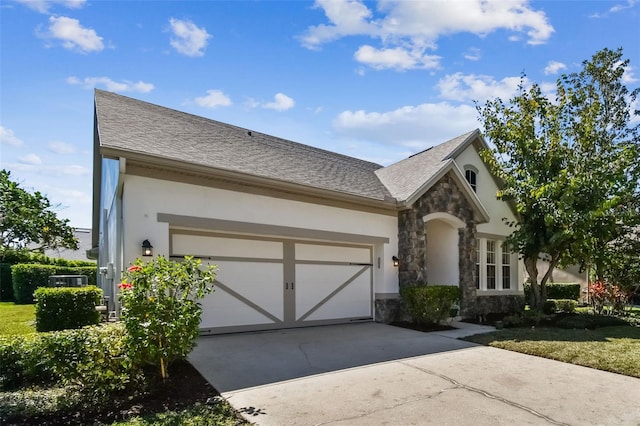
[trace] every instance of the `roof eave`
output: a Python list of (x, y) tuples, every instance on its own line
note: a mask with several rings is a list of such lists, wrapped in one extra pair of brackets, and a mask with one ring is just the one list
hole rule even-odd
[(386, 210), (397, 210), (398, 204), (395, 198), (387, 197), (383, 200), (365, 197), (358, 195), (289, 182), (281, 180), (201, 165), (150, 155), (143, 153), (103, 146), (100, 149), (103, 157), (116, 158), (125, 158), (129, 161), (133, 161), (140, 164), (168, 168), (180, 171), (199, 174), (214, 178), (229, 180), (241, 184), (267, 187), (271, 189), (304, 195), (310, 195), (320, 198), (333, 200)]

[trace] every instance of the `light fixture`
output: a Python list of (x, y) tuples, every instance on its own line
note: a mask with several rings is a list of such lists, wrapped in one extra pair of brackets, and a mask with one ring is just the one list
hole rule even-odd
[(392, 256), (393, 265), (394, 267), (398, 267), (399, 265), (399, 261), (398, 257), (394, 255), (395, 256)]
[(153, 247), (147, 238), (142, 243), (142, 256), (152, 256), (153, 254)]

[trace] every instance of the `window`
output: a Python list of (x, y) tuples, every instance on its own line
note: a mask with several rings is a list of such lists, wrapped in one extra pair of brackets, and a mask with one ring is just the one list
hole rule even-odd
[(517, 285), (514, 285), (512, 275), (515, 258), (506, 245), (503, 240), (488, 238), (476, 238), (475, 271), (475, 287), (480, 291), (508, 291), (517, 289)]
[(475, 267), (475, 277), (476, 289), (480, 289), (480, 239), (476, 239), (476, 246)]
[(501, 245), (502, 259), (502, 289), (506, 290), (511, 288), (511, 253), (509, 253), (506, 243)]
[(496, 289), (496, 241), (492, 240), (486, 240), (486, 288), (490, 290), (492, 289)]
[(474, 169), (466, 168), (465, 171), (465, 178), (472, 188), (474, 192), (476, 192), (477, 186), (477, 173)]

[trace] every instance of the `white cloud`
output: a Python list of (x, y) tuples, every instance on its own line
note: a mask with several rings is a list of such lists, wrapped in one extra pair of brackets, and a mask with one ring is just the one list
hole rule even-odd
[(376, 33), (378, 30), (375, 24), (366, 20), (372, 16), (372, 12), (363, 4), (358, 0), (316, 0), (314, 7), (323, 9), (326, 16), (331, 24), (329, 25), (322, 24), (309, 27), (305, 34), (299, 38), (304, 46), (311, 49), (318, 48), (321, 44), (335, 40), (345, 36)]
[(6, 144), (18, 147), (24, 145), (24, 142), (14, 134), (13, 130), (0, 126), (0, 144)]
[(83, 53), (87, 53), (95, 51), (100, 51), (104, 49), (103, 38), (97, 35), (96, 31), (92, 29), (82, 27), (79, 20), (62, 16), (52, 16), (48, 19), (50, 24), (47, 32), (38, 35), (44, 38), (61, 40), (63, 47), (69, 50), (76, 51)]
[(195, 103), (202, 107), (213, 108), (220, 106), (228, 106), (232, 104), (231, 99), (220, 90), (207, 90), (207, 95), (202, 97), (195, 98)]
[(410, 51), (402, 47), (388, 48), (377, 49), (368, 45), (363, 45), (355, 52), (354, 57), (357, 61), (378, 70), (387, 69), (403, 70), (414, 69), (430, 69), (439, 67), (440, 56), (424, 54), (424, 49), (415, 49)]
[(554, 75), (559, 73), (559, 72), (567, 69), (567, 67), (565, 64), (558, 61), (549, 61), (547, 65), (544, 69), (544, 74), (547, 75)]
[(34, 165), (34, 166), (43, 164), (42, 163), (42, 159), (41, 161), (40, 157), (33, 153), (31, 153), (19, 158), (19, 161), (24, 164), (30, 165)]
[(76, 152), (76, 148), (71, 144), (63, 142), (57, 141), (51, 141), (47, 146), (49, 150), (57, 154), (65, 155), (68, 154), (72, 154)]
[(638, 78), (636, 78), (634, 73), (635, 71), (633, 67), (629, 65), (625, 68), (623, 75), (622, 76), (622, 82), (625, 84), (630, 84), (634, 83), (638, 81)]
[(86, 0), (15, 0), (19, 3), (23, 4), (31, 9), (41, 13), (48, 13), (50, 8), (55, 5), (59, 5), (71, 9), (77, 9), (81, 8), (86, 4)]
[[(504, 100), (509, 99), (516, 93), (521, 82), (521, 77), (506, 77), (499, 81), (485, 75), (463, 74), (459, 72), (454, 74), (448, 75), (439, 80), (437, 87), (440, 93), (439, 96), (444, 99), (464, 102), (473, 101), (483, 102), (493, 98), (498, 97)], [(525, 79), (525, 85), (529, 82)]]
[(476, 118), (477, 113), (474, 107), (467, 105), (454, 106), (445, 102), (439, 103), (427, 103), (414, 106), (405, 106), (388, 112), (345, 111), (339, 114), (333, 121), (333, 127), (338, 135), (357, 140), (409, 147), (413, 149), (423, 149), (474, 129), (478, 126)]
[[(361, 0), (316, 0), (315, 7), (323, 9), (329, 23), (311, 26), (299, 37), (303, 46), (314, 50), (324, 44), (346, 36), (367, 36), (381, 41), (381, 47), (361, 46), (356, 53), (355, 58), (377, 69), (406, 69), (413, 66), (412, 58), (424, 68), (430, 68), (436, 58), (424, 54), (425, 49), (436, 49), (436, 41), (442, 36), (460, 33), (470, 33), (483, 37), (490, 33), (500, 30), (509, 31), (508, 38), (526, 36), (528, 44), (535, 45), (545, 43), (554, 31), (544, 12), (530, 7), (528, 0), (501, 1), (471, 0), (460, 2), (446, 0), (418, 1), (380, 0), (377, 7), (378, 18)], [(470, 58), (476, 57), (471, 53)]]
[(473, 61), (477, 61), (481, 59), (481, 50), (477, 48), (471, 47), (473, 48), (470, 48), (464, 53), (463, 57), (468, 60)]
[(204, 55), (204, 50), (208, 44), (208, 40), (211, 36), (204, 27), (200, 28), (190, 21), (170, 18), (169, 23), (174, 36), (170, 41), (170, 45), (180, 53), (187, 56), (196, 57)]
[(294, 100), (288, 96), (282, 93), (277, 93), (274, 97), (274, 101), (266, 103), (262, 106), (267, 109), (272, 109), (278, 111), (284, 111), (293, 108), (295, 104)]
[(154, 84), (143, 82), (144, 81), (133, 82), (126, 80), (119, 82), (114, 81), (108, 77), (87, 77), (80, 79), (74, 76), (72, 76), (67, 78), (67, 83), (73, 85), (80, 85), (87, 89), (92, 89), (98, 86), (103, 86), (106, 90), (116, 92), (129, 92), (148, 93), (154, 89)]

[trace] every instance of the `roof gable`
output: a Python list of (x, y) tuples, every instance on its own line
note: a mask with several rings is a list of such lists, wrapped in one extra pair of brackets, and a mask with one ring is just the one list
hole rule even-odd
[(452, 156), (472, 142), (479, 133), (477, 129), (435, 146), (434, 146), (389, 166), (376, 170), (375, 173), (399, 202), (405, 202), (418, 197), (428, 189), (424, 184), (433, 183), (434, 176), (441, 176), (442, 171), (451, 161)]
[(249, 130), (104, 91), (95, 90), (95, 104), (98, 135), (101, 152), (125, 157), (129, 154), (143, 154), (149, 161), (167, 159), (192, 165), (242, 174), (345, 194), (379, 201), (394, 202), (389, 191), (374, 173), (381, 165)]

